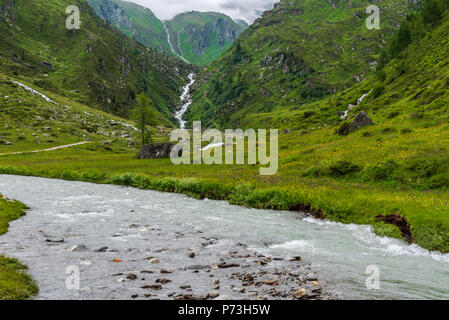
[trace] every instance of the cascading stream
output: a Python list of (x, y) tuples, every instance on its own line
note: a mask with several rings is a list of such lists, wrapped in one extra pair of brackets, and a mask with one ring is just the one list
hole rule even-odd
[(175, 114), (175, 118), (179, 121), (180, 127), (181, 129), (185, 129), (186, 122), (183, 118), (188, 109), (191, 105), (192, 104), (192, 100), (190, 92), (191, 87), (194, 85), (195, 81), (195, 74), (193, 73), (188, 76), (189, 80), (189, 83), (183, 88), (183, 92), (181, 96), (180, 95), (180, 100), (183, 105), (182, 106)]
[[(171, 37), (168, 29), (166, 25), (166, 23), (163, 23), (164, 28), (166, 32), (169, 45), (171, 50), (174, 54), (185, 62), (187, 63), (191, 63), (186, 59), (185, 60), (184, 56), (179, 54), (175, 51), (173, 46), (171, 42)], [(178, 40), (178, 48), (179, 46), (179, 39)], [(180, 47), (179, 49), (181, 50)], [(179, 38), (179, 34), (178, 37)]]

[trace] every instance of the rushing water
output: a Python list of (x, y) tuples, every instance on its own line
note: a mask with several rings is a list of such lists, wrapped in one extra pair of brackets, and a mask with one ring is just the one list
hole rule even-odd
[(195, 74), (193, 73), (188, 76), (189, 80), (189, 83), (183, 88), (183, 92), (181, 96), (180, 95), (180, 100), (183, 104), (179, 111), (178, 110), (175, 114), (175, 118), (179, 121), (181, 129), (185, 129), (186, 122), (183, 118), (188, 109), (192, 103), (192, 99), (190, 94), (190, 90), (193, 85), (194, 85), (195, 81)]
[[(0, 238), (0, 253), (19, 259), (30, 267), (30, 273), (38, 282), (41, 291), (39, 298), (74, 298), (65, 287), (67, 265), (75, 265), (81, 268), (83, 297), (94, 298), (127, 298), (119, 294), (123, 288), (123, 282), (111, 280), (111, 275), (120, 271), (125, 272), (131, 267), (112, 263), (111, 259), (118, 258), (139, 263), (150, 248), (166, 247), (174, 250), (182, 245), (192, 245), (197, 232), (206, 231), (208, 235), (220, 239), (220, 244), (241, 242), (262, 253), (283, 257), (301, 256), (311, 261), (321, 280), (325, 281), (332, 291), (343, 294), (344, 298), (365, 299), (414, 299), (449, 298), (449, 255), (429, 252), (415, 245), (408, 245), (402, 241), (375, 236), (368, 226), (346, 225), (307, 218), (297, 213), (249, 209), (230, 205), (223, 201), (197, 200), (180, 195), (141, 190), (110, 185), (101, 185), (28, 177), (0, 175), (0, 193), (23, 202), (31, 208), (26, 216), (12, 222), (8, 233)], [(380, 269), (380, 290), (367, 290), (365, 270), (373, 264)], [(69, 252), (67, 248), (82, 244), (89, 248), (88, 252)], [(119, 251), (100, 254), (91, 250), (107, 246)], [(48, 236), (63, 237), (65, 243), (50, 243), (45, 241)], [(148, 233), (157, 231), (165, 243), (156, 242)], [(172, 261), (176, 265), (178, 259), (186, 259), (184, 254)], [(165, 256), (160, 259), (168, 260), (171, 256)], [(163, 235), (175, 236), (171, 240)]]

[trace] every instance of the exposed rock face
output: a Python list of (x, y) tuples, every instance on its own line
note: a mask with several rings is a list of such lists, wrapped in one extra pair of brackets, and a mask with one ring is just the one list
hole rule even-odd
[(162, 159), (169, 158), (170, 156), (171, 151), (174, 145), (175, 144), (169, 143), (157, 143), (155, 144), (151, 144), (143, 146), (141, 151), (138, 156), (138, 159)]
[(366, 112), (360, 112), (350, 124), (349, 127), (349, 132), (352, 132), (357, 130), (363, 127), (374, 124), (372, 120)]

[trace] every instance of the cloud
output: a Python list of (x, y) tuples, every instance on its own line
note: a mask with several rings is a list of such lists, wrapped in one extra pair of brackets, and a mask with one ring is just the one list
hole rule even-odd
[(168, 20), (172, 18), (177, 14), (193, 10), (198, 11), (211, 11), (220, 12), (228, 15), (234, 19), (241, 19), (251, 23), (265, 11), (273, 8), (274, 3), (279, 2), (279, 0), (127, 0), (127, 1), (136, 3), (151, 9), (161, 20)]

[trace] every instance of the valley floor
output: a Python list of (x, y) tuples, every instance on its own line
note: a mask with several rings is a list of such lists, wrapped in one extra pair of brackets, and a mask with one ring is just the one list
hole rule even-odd
[[(281, 152), (281, 162), (278, 174), (272, 177), (259, 176), (259, 166), (221, 166), (193, 165), (176, 166), (171, 164), (170, 160), (135, 160), (136, 150), (129, 149), (126, 153), (112, 147), (108, 152), (100, 142), (87, 145), (76, 146), (72, 148), (36, 154), (20, 154), (0, 157), (0, 173), (5, 174), (27, 175), (131, 186), (139, 188), (187, 194), (194, 197), (229, 201), (233, 204), (256, 208), (298, 211), (307, 211), (319, 217), (339, 222), (371, 225), (378, 235), (404, 239), (433, 251), (449, 252), (449, 220), (447, 203), (449, 195), (438, 191), (422, 191), (417, 188), (404, 185), (391, 185), (375, 183), (362, 183), (355, 178), (348, 177), (310, 176), (304, 175), (298, 168), (299, 164), (287, 160), (292, 151)], [(298, 139), (294, 137), (281, 139)]]

